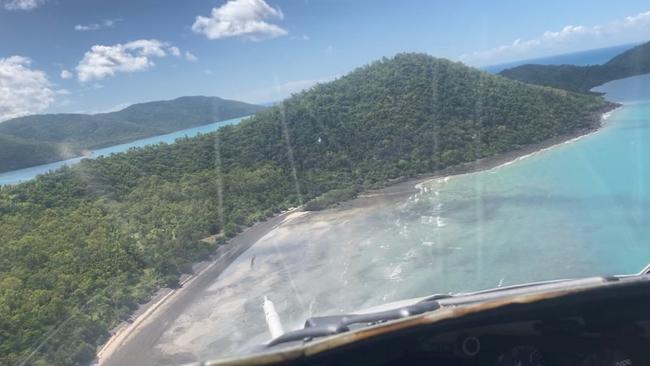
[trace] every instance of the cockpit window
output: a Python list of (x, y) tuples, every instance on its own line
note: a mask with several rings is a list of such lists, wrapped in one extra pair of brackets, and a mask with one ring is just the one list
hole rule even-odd
[(541, 281), (636, 273), (650, 261), (650, 75), (650, 7), (643, 1), (546, 2), (542, 4), (507, 1), (494, 3), (391, 1), (197, 0), (191, 2), (47, 0), (0, 0), (0, 121), (0, 365), (169, 365), (247, 355), (274, 337), (303, 327), (307, 318), (355, 313), (395, 302), (438, 294), (457, 294)]

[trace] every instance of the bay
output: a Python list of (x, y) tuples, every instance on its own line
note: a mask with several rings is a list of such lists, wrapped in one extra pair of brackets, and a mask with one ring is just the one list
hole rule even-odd
[(83, 159), (90, 158), (90, 159), (122, 152), (135, 148), (161, 143), (173, 143), (176, 139), (186, 137), (192, 137), (201, 134), (212, 132), (223, 126), (239, 123), (244, 117), (240, 117), (190, 128), (163, 135), (155, 136), (138, 140), (131, 142), (102, 148), (90, 151), (86, 156), (78, 157), (66, 160), (6, 172), (0, 173), (0, 185), (9, 185), (16, 184), (33, 179), (37, 176), (57, 169), (63, 166), (68, 166), (73, 165), (79, 162)]

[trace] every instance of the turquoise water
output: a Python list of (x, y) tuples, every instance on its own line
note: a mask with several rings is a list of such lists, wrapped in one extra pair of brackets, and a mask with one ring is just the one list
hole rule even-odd
[[(650, 76), (640, 76), (607, 84), (597, 89), (608, 94), (608, 99), (622, 102), (625, 106), (612, 113), (601, 130), (578, 140), (533, 155), (509, 165), (483, 172), (454, 177), (447, 181), (437, 181), (425, 186), (428, 191), (415, 198), (420, 202), (407, 204), (404, 211), (416, 216), (434, 216), (443, 225), (416, 224), (415, 231), (439, 245), (455, 245), (467, 249), (471, 248), (472, 275), (464, 279), (476, 287), (482, 287), (499, 282), (507, 284), (527, 281), (593, 275), (635, 273), (650, 261), (650, 103)], [(440, 212), (432, 212), (432, 207), (438, 207)]]
[(126, 151), (131, 148), (141, 147), (159, 143), (172, 143), (178, 138), (195, 136), (202, 133), (206, 133), (214, 131), (223, 126), (239, 123), (243, 117), (213, 123), (178, 131), (168, 134), (156, 136), (138, 140), (128, 143), (112, 146), (91, 151), (88, 156), (75, 158), (42, 165), (25, 168), (23, 169), (0, 173), (0, 185), (15, 184), (33, 179), (38, 175), (46, 173), (57, 169), (65, 165), (73, 165), (85, 158), (96, 158), (102, 156), (107, 156), (112, 154)]
[[(432, 183), (428, 188), (439, 196), (424, 193), (420, 198), (425, 204), (414, 204), (405, 209), (421, 214), (433, 205), (440, 205), (439, 215), (446, 226), (431, 230), (431, 241), (443, 244), (456, 243), (465, 249), (472, 248), (474, 285), (480, 287), (501, 281), (512, 283), (546, 279), (604, 274), (617, 274), (638, 272), (650, 259), (650, 172), (648, 161), (650, 153), (647, 143), (650, 139), (650, 102), (631, 105), (613, 113), (607, 126), (599, 132), (576, 141), (535, 155), (510, 165), (489, 171), (451, 178), (447, 183)], [(421, 225), (416, 230), (427, 231), (426, 225)]]

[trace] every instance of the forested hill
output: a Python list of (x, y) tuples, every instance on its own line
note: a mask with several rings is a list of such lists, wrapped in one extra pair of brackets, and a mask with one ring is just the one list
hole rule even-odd
[(601, 65), (580, 66), (572, 65), (549, 65), (527, 64), (501, 71), (500, 75), (513, 79), (533, 84), (549, 86), (573, 91), (586, 92), (595, 87), (611, 81), (633, 76), (650, 73), (650, 41), (624, 52)]
[(147, 137), (168, 133), (196, 126), (253, 114), (265, 107), (214, 97), (183, 97), (168, 101), (159, 101), (132, 105), (117, 112), (94, 114), (56, 114), (34, 115), (17, 118), (0, 123), (0, 172), (61, 160), (81, 155), (84, 150), (124, 143)]
[(562, 135), (593, 128), (599, 124), (599, 113), (611, 106), (599, 96), (583, 95), (514, 81), (422, 54), (402, 54), (366, 65), (345, 76), (296, 95), (239, 124), (221, 128), (217, 132), (183, 140), (170, 145), (161, 144), (84, 162), (0, 191), (0, 364), (13, 364), (27, 360), (26, 364), (65, 365), (85, 363), (94, 356), (96, 346), (107, 339), (109, 330), (160, 286), (174, 286), (180, 273), (218, 246), (199, 240), (205, 236), (220, 233), (228, 238), (255, 222), (287, 208), (308, 202), (331, 202), (394, 178), (432, 171)]

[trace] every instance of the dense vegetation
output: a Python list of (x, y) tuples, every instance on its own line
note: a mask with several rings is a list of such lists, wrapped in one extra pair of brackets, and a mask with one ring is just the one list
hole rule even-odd
[(350, 196), (361, 190), (397, 177), (429, 172), (583, 129), (594, 128), (598, 112), (609, 105), (600, 97), (529, 85), (481, 72), (463, 65), (419, 54), (403, 54), (360, 68), (339, 79), (293, 96), (275, 107), (260, 112), (236, 126), (227, 126), (214, 133), (140, 149), (95, 160), (86, 160), (72, 168), (65, 168), (20, 185), (0, 189), (0, 364), (12, 364), (26, 359), (34, 351), (27, 364), (60, 365), (83, 363), (93, 357), (96, 345), (107, 339), (107, 332), (160, 286), (176, 286), (178, 276), (215, 248), (200, 238), (221, 232), (230, 238), (241, 229), (282, 210), (321, 197), (309, 204), (316, 208)]
[(17, 118), (0, 123), (0, 172), (61, 160), (81, 155), (84, 150), (124, 143), (147, 137), (168, 133), (204, 124), (250, 115), (264, 108), (241, 102), (212, 97), (183, 97), (174, 100), (153, 102), (132, 105), (122, 110), (115, 112), (89, 115), (85, 114), (58, 114), (36, 115)]
[(577, 66), (573, 65), (545, 65), (529, 64), (503, 70), (500, 75), (513, 79), (533, 84), (549, 86), (573, 91), (586, 92), (595, 87), (610, 81), (643, 74), (650, 73), (650, 41), (624, 52), (602, 65)]

